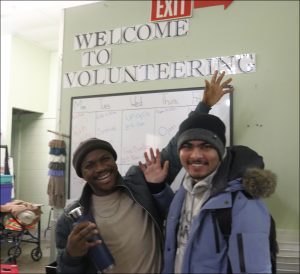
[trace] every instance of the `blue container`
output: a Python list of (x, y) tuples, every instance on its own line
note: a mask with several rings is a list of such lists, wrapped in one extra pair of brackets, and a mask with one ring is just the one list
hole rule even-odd
[(12, 184), (2, 184), (0, 185), (1, 189), (1, 193), (0, 204), (3, 205), (11, 201), (11, 194), (12, 188)]
[[(105, 243), (100, 234), (98, 234), (93, 236), (90, 240), (90, 241), (101, 240), (102, 242), (101, 244), (93, 247), (89, 249), (88, 254), (88, 255), (92, 260), (97, 268), (101, 273), (105, 273), (112, 269), (114, 266), (115, 262), (113, 257)], [(75, 225), (81, 222), (86, 221), (91, 221), (88, 215), (82, 215), (82, 208), (80, 207), (76, 207), (78, 208), (73, 209), (69, 214), (71, 218), (75, 221), (74, 224)]]
[(13, 176), (11, 175), (7, 175), (1, 174), (0, 179), (0, 184), (7, 184), (12, 183)]

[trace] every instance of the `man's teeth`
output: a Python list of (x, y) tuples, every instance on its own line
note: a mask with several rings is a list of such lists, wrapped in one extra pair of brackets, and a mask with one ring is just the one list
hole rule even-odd
[(110, 172), (107, 172), (101, 176), (97, 177), (97, 180), (103, 180), (109, 177), (110, 176)]
[(190, 162), (191, 165), (197, 167), (206, 166), (207, 164), (207, 162), (203, 161), (199, 161), (195, 162)]

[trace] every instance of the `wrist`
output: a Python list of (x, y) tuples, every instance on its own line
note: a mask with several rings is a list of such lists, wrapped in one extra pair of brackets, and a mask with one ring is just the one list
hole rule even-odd
[(155, 183), (147, 182), (148, 187), (151, 193), (154, 194), (161, 192), (165, 187), (166, 186), (164, 182), (160, 183)]
[(208, 113), (211, 109), (211, 107), (207, 102), (207, 101), (202, 100), (197, 106), (195, 110), (195, 111), (206, 112)]
[(82, 261), (83, 257), (81, 256), (74, 256), (70, 255), (68, 251), (66, 249), (64, 253), (63, 253), (61, 258), (62, 260), (65, 264), (74, 265), (78, 265), (82, 263)]

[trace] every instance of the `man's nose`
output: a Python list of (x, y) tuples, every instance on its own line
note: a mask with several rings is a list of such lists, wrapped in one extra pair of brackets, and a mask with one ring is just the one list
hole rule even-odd
[(202, 158), (203, 156), (203, 152), (201, 148), (195, 147), (197, 148), (195, 148), (192, 150), (191, 157), (195, 159)]
[(95, 170), (97, 171), (101, 171), (103, 168), (103, 164), (99, 161), (97, 161), (95, 165)]

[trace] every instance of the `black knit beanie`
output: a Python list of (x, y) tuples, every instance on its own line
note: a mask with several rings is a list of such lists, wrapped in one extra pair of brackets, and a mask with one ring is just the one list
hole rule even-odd
[(81, 167), (83, 161), (86, 155), (93, 150), (102, 149), (109, 151), (112, 155), (115, 161), (116, 161), (117, 157), (116, 151), (114, 149), (111, 144), (104, 140), (101, 140), (97, 138), (90, 138), (80, 143), (73, 155), (73, 166), (76, 171), (77, 175), (82, 178)]
[(189, 117), (183, 121), (179, 128), (179, 133), (177, 143), (177, 147), (178, 151), (181, 149), (182, 145), (188, 141), (195, 140), (201, 140), (207, 142), (213, 146), (217, 151), (221, 160), (223, 156), (225, 151), (226, 138), (225, 133), (226, 128), (221, 119), (216, 116), (209, 114), (194, 114)]

